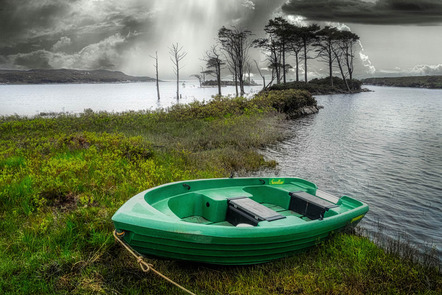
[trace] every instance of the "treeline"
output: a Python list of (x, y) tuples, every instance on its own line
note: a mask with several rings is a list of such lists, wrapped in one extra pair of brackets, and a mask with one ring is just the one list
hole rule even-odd
[[(266, 57), (266, 66), (271, 72), (271, 79), (267, 84), (256, 59), (253, 61), (263, 81), (264, 88), (268, 88), (272, 83), (286, 83), (288, 70), (293, 69), (296, 74), (296, 82), (300, 81), (301, 63), (304, 71), (304, 82), (308, 83), (308, 60), (315, 59), (328, 65), (330, 87), (334, 86), (333, 72), (336, 67), (339, 71), (347, 91), (351, 91), (354, 68), (355, 46), (359, 40), (359, 36), (349, 31), (341, 31), (334, 27), (327, 26), (323, 28), (316, 24), (308, 26), (299, 26), (291, 23), (280, 16), (270, 20), (264, 28), (266, 34), (265, 38), (252, 39), (252, 31), (235, 27), (230, 28), (222, 27), (218, 32), (218, 43), (205, 52), (206, 69), (199, 75), (192, 75), (204, 81), (205, 74), (215, 76), (218, 86), (218, 91), (221, 96), (221, 75), (222, 69), (227, 68), (232, 75), (237, 95), (243, 95), (246, 76), (245, 72), (251, 72), (251, 63), (249, 53), (250, 48), (259, 48)], [(294, 66), (288, 62), (289, 56), (294, 58)]]
[(409, 77), (394, 77), (372, 78), (368, 78), (361, 81), (365, 84), (383, 86), (406, 87), (422, 88), (441, 89), (442, 87), (442, 76), (413, 76)]

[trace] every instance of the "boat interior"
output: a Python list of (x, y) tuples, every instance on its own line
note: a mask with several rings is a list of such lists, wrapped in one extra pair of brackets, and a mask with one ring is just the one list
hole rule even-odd
[(234, 226), (243, 227), (258, 226), (279, 220), (290, 219), (286, 222), (307, 222), (315, 220), (322, 220), (341, 213), (359, 206), (358, 201), (344, 196), (339, 198), (318, 190), (314, 187), (307, 185), (289, 183), (280, 185), (256, 185), (232, 186), (198, 189), (191, 189), (192, 184), (179, 184), (186, 189), (177, 194), (177, 189), (172, 189), (154, 192), (152, 195), (146, 194), (145, 199), (147, 203), (157, 210), (171, 217), (188, 222), (211, 225)]

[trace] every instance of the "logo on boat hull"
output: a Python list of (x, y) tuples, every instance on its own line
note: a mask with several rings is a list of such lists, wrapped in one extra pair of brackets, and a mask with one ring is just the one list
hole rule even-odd
[(284, 180), (282, 179), (271, 179), (270, 181), (270, 185), (271, 184), (273, 185), (284, 184)]
[(358, 216), (352, 219), (351, 222), (352, 223), (361, 219), (364, 215), (359, 215), (361, 216)]

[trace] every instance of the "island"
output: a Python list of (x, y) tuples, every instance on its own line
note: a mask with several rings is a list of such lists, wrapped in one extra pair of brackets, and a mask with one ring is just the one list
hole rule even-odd
[(98, 70), (84, 70), (62, 69), (34, 69), (32, 70), (0, 70), (0, 84), (41, 84), (64, 83), (106, 83), (139, 82), (155, 82), (154, 78), (142, 76), (129, 76), (120, 71)]

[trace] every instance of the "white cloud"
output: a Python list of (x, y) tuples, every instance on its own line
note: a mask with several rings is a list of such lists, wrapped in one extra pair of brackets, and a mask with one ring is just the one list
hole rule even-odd
[(369, 57), (369, 56), (364, 53), (364, 49), (360, 40), (358, 40), (358, 42), (361, 48), (361, 51), (359, 52), (359, 56), (362, 62), (362, 63), (368, 74), (372, 75), (376, 73), (376, 69), (373, 65)]
[(55, 43), (52, 48), (53, 51), (62, 51), (68, 48), (72, 43), (71, 39), (68, 37), (63, 36), (63, 37), (59, 38), (61, 39)]
[(417, 65), (412, 68), (411, 73), (415, 75), (442, 75), (442, 64), (438, 64), (436, 65)]
[(243, 0), (242, 2), (242, 6), (243, 6), (250, 9), (254, 10), (255, 9), (255, 5), (254, 2), (253, 2), (249, 0)]

